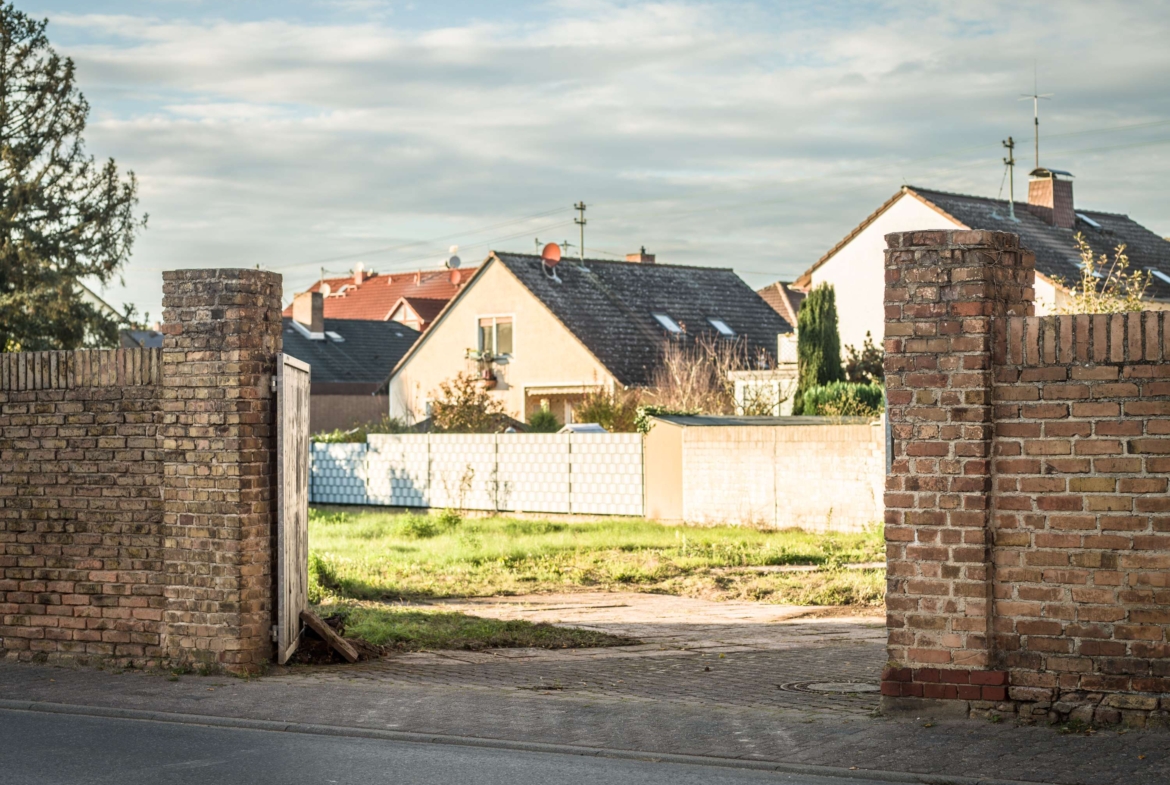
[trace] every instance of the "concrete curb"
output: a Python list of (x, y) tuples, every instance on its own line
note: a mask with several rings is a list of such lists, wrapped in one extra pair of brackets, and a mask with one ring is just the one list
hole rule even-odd
[(174, 713), (157, 711), (100, 707), (46, 702), (0, 699), (0, 710), (95, 717), (137, 721), (149, 721), (202, 726), (408, 742), (608, 758), (767, 771), (809, 776), (875, 780), (893, 783), (910, 783), (914, 785), (1054, 785), (1053, 783), (875, 770), (850, 769), (817, 765), (587, 747), (576, 745), (513, 741), (508, 740), (339, 726)]

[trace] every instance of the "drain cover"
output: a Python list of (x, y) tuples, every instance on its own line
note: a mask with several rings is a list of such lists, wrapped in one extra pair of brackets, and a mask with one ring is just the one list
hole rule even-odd
[(872, 683), (862, 682), (796, 682), (781, 685), (777, 685), (779, 689), (787, 691), (838, 694), (851, 694), (879, 692), (879, 686)]

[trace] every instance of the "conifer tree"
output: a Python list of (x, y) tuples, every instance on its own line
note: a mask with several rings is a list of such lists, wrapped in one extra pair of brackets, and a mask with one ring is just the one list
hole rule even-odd
[(116, 345), (118, 328), (134, 319), (132, 305), (118, 318), (84, 298), (78, 281), (83, 278), (103, 284), (118, 276), (129, 256), (136, 232), (145, 225), (145, 216), (136, 218), (137, 184), (132, 172), (121, 175), (112, 159), (99, 164), (85, 150), (83, 136), (90, 105), (77, 88), (74, 62), (55, 53), (45, 33), (47, 20), (35, 20), (8, 3), (0, 3), (0, 351), (63, 349)]
[(811, 387), (845, 380), (841, 359), (837, 310), (835, 300), (835, 290), (831, 284), (822, 284), (813, 289), (802, 303), (798, 315), (798, 387), (794, 397), (793, 413), (800, 415), (803, 410), (802, 402), (803, 392)]

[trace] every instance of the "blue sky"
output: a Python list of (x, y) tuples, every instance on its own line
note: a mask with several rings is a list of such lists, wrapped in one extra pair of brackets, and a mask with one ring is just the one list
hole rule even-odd
[(150, 221), (119, 284), (104, 293), (113, 302), (131, 301), (158, 319), (162, 269), (255, 265), (285, 273), (286, 296), (328, 271), (344, 274), (357, 261), (382, 272), (436, 266), (452, 243), (472, 262), (491, 249), (530, 250), (534, 239), (577, 242), (571, 203), (588, 203), (586, 246), (591, 255), (624, 254), (645, 245), (660, 261), (734, 267), (753, 285), (796, 276), (903, 183), (995, 196), (1003, 181), (1001, 138), (1018, 140), (1017, 198), (1031, 163), (1031, 104), (1016, 99), (1031, 89), (1034, 64), (1042, 90), (1056, 95), (1042, 106), (1041, 163), (1074, 172), (1078, 205), (1127, 213), (1162, 235), (1170, 235), (1170, 46), (1170, 8), (1163, 2), (624, 3), (589, 0), (520, 3), (335, 0), (208, 2), (173, 0), (86, 2), (39, 0), (18, 5), (50, 20), (49, 35), (58, 50), (73, 57), (92, 112), (86, 137), (91, 152), (137, 172)]

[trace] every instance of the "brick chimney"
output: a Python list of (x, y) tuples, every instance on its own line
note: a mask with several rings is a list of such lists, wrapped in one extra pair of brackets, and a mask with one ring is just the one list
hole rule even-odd
[(360, 286), (365, 280), (365, 275), (364, 265), (362, 262), (358, 262), (354, 268), (353, 282), (355, 286)]
[(1038, 168), (1030, 173), (1028, 201), (1028, 209), (1039, 218), (1047, 223), (1064, 228), (1072, 229), (1075, 225), (1075, 216), (1073, 198), (1072, 175), (1067, 172)]
[(324, 333), (324, 318), (323, 314), (324, 298), (321, 292), (304, 292), (296, 295), (293, 302), (293, 319), (305, 328), (311, 333)]
[(642, 246), (639, 253), (627, 254), (626, 259), (627, 262), (646, 264), (655, 264), (655, 255), (646, 253), (645, 246)]

